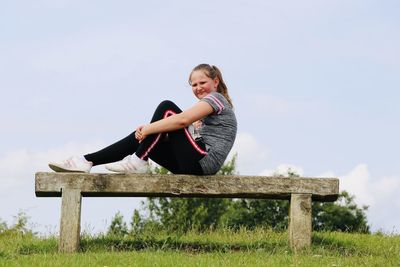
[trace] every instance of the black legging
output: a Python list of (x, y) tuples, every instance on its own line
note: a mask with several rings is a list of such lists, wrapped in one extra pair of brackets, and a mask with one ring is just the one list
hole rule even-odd
[[(140, 144), (135, 137), (135, 132), (115, 143), (97, 152), (85, 155), (86, 160), (91, 161), (93, 166), (113, 162), (118, 161), (129, 155), (135, 153), (140, 158), (146, 160), (149, 158), (158, 164), (164, 167), (173, 173), (178, 174), (191, 174), (200, 175), (204, 174), (198, 161), (206, 155), (204, 142), (194, 140), (186, 128), (174, 131), (166, 133), (148, 135)], [(159, 105), (154, 113), (151, 123), (157, 121), (169, 116), (183, 112), (171, 101), (162, 101)]]

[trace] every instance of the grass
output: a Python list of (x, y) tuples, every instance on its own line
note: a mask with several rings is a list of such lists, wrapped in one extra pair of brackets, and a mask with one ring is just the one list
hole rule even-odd
[(276, 232), (264, 229), (250, 230), (243, 229), (239, 231), (221, 230), (202, 233), (194, 231), (184, 234), (155, 231), (123, 237), (116, 237), (101, 235), (94, 236), (84, 235), (81, 242), (81, 252), (73, 254), (62, 254), (57, 251), (57, 237), (51, 237), (41, 238), (29, 233), (25, 234), (14, 231), (5, 231), (0, 234), (0, 266), (175, 266), (311, 266), (400, 266), (400, 236), (390, 236), (379, 234), (355, 234), (332, 232), (313, 232), (313, 244), (311, 248), (295, 253), (289, 249), (287, 232)]

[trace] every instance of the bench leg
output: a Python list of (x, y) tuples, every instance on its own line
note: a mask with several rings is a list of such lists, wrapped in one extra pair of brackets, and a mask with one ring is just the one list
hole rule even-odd
[(79, 247), (80, 239), (80, 228), (81, 206), (81, 191), (77, 189), (63, 189), (62, 192), (61, 222), (60, 227), (60, 231), (59, 252), (74, 252), (78, 251)]
[(311, 243), (311, 231), (312, 233), (311, 215), (312, 211), (311, 206), (311, 194), (291, 194), (290, 204), (289, 219), (289, 237), (290, 245), (294, 250), (298, 250), (303, 248), (310, 247)]

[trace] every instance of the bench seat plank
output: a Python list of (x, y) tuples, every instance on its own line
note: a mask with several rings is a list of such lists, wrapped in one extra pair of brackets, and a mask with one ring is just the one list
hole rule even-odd
[(35, 192), (37, 197), (61, 197), (63, 188), (75, 189), (79, 189), (83, 197), (109, 197), (116, 196), (139, 197), (202, 197), (207, 198), (211, 197), (232, 198), (249, 198), (290, 199), (292, 193), (303, 194), (311, 194), (313, 200), (324, 201), (334, 201), (338, 198), (339, 190), (339, 180), (336, 178), (313, 178), (299, 177), (293, 178), (258, 176), (230, 175), (196, 176), (189, 175), (133, 174), (95, 173), (90, 174), (82, 173), (69, 173), (37, 172), (35, 178)]

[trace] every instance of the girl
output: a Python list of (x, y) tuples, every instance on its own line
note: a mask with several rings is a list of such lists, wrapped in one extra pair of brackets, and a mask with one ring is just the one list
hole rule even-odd
[(227, 87), (224, 82), (220, 71), (217, 67), (206, 64), (200, 64), (194, 68), (190, 74), (189, 81), (194, 94), (199, 100), (195, 105), (183, 112), (172, 102), (167, 100), (160, 103), (155, 111), (150, 124), (139, 126), (133, 133), (121, 140), (97, 152), (79, 157), (75, 156), (61, 162), (48, 164), (50, 168), (57, 172), (89, 172), (93, 166), (108, 163), (105, 167), (111, 171), (125, 173), (145, 173), (149, 171), (148, 158), (176, 174), (212, 175), (219, 171), (233, 145), (237, 130), (237, 124), (231, 100), (229, 96)]

